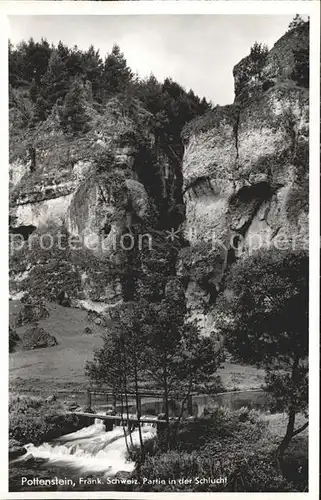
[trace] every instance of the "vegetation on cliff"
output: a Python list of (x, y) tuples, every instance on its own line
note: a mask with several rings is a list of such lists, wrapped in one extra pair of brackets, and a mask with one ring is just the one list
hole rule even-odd
[[(300, 419), (307, 414), (308, 370), (307, 309), (308, 258), (305, 252), (251, 251), (249, 257), (228, 246), (213, 249), (213, 242), (200, 241), (190, 245), (179, 232), (170, 232), (184, 221), (182, 155), (183, 141), (197, 142), (196, 136), (202, 135), (202, 147), (212, 151), (205, 160), (194, 153), (185, 188), (196, 197), (192, 200), (193, 213), (199, 214), (203, 226), (222, 230), (218, 236), (226, 243), (232, 229), (245, 239), (257, 214), (258, 223), (271, 227), (272, 197), (277, 200), (282, 189), (282, 210), (276, 205), (274, 219), (298, 224), (298, 218), (307, 210), (308, 137), (304, 123), (308, 84), (306, 54), (298, 39), (293, 51), (287, 48), (289, 37), (296, 38), (296, 31), (306, 35), (307, 25), (300, 22), (291, 28), (269, 53), (266, 47), (256, 43), (248, 56), (235, 67), (236, 99), (234, 105), (214, 108), (169, 78), (160, 84), (153, 75), (144, 81), (133, 75), (117, 45), (104, 61), (93, 47), (81, 52), (76, 46), (71, 50), (60, 42), (57, 47), (31, 40), (14, 48), (10, 46), (10, 125), (11, 125), (11, 158), (29, 161), (30, 169), (16, 186), (16, 193), (25, 187), (28, 193), (51, 180), (69, 183), (70, 193), (74, 189), (75, 168), (79, 161), (87, 162), (67, 213), (76, 228), (90, 229), (106, 239), (117, 230), (117, 244), (125, 234), (134, 245), (125, 249), (120, 246), (99, 258), (82, 247), (78, 252), (65, 245), (63, 249), (56, 242), (59, 230), (65, 243), (70, 235), (65, 225), (37, 228), (34, 233), (38, 237), (51, 230), (55, 242), (50, 253), (38, 243), (30, 250), (23, 248), (11, 257), (12, 273), (24, 276), (18, 289), (51, 301), (88, 298), (104, 303), (113, 287), (102, 345), (87, 364), (87, 374), (93, 383), (108, 387), (126, 408), (128, 391), (135, 395), (141, 445), (134, 449), (123, 425), (129, 455), (137, 460), (136, 476), (159, 477), (167, 481), (160, 491), (170, 490), (170, 481), (175, 473), (174, 489), (183, 491), (304, 491), (307, 488), (307, 457), (288, 454), (304, 436), (308, 423)], [(266, 368), (265, 389), (274, 399), (271, 409), (287, 412), (288, 420), (285, 430), (271, 437), (265, 421), (254, 412), (244, 409), (234, 413), (212, 407), (201, 418), (182, 420), (192, 392), (213, 394), (221, 387), (217, 372), (221, 359), (215, 335), (223, 336), (230, 355), (241, 361)], [(56, 437), (57, 428), (66, 433), (79, 423), (64, 421), (59, 405), (52, 410), (44, 401), (13, 400), (10, 419), (12, 438), (36, 443)], [(164, 429), (158, 428), (158, 437), (144, 444), (141, 431), (140, 392), (146, 387), (156, 388), (164, 398)], [(203, 336), (198, 324), (188, 320), (187, 287), (192, 282), (205, 294), (205, 315), (210, 310), (211, 327)], [(170, 407), (174, 398), (183, 402), (176, 423), (170, 422)], [(139, 235), (148, 232), (154, 241), (151, 250), (147, 241), (138, 248)], [(226, 482), (195, 483), (195, 477), (208, 477), (214, 480), (226, 476)], [(280, 47), (288, 64), (278, 78)], [(20, 339), (10, 330), (10, 351)], [(193, 486), (177, 483), (180, 478), (194, 478)], [(19, 316), (23, 323), (28, 314), (28, 303)], [(291, 177), (291, 191), (284, 194), (287, 178)], [(262, 155), (256, 146), (261, 142), (266, 145)], [(292, 104), (282, 109), (286, 95)], [(212, 143), (203, 146), (212, 133)], [(197, 196), (203, 199), (198, 211)]]

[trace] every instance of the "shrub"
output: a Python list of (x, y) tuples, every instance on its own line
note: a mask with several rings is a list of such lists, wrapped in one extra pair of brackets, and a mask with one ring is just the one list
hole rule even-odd
[(36, 325), (25, 332), (22, 338), (22, 343), (24, 350), (32, 350), (40, 348), (50, 347), (58, 344), (58, 343), (55, 337), (49, 334), (42, 328)]
[[(252, 455), (248, 453), (225, 454), (212, 458), (203, 454), (171, 451), (162, 455), (153, 457), (147, 457), (141, 468), (141, 475), (150, 479), (159, 478), (165, 480), (165, 485), (142, 485), (138, 488), (144, 491), (192, 491), (215, 492), (278, 492), (295, 491), (295, 487), (284, 478), (270, 458), (263, 455)], [(190, 484), (180, 484), (178, 479), (189, 478)]]
[(31, 443), (38, 445), (43, 442), (49, 441), (62, 435), (68, 433), (78, 430), (84, 425), (80, 418), (73, 415), (65, 415), (59, 402), (47, 402), (40, 398), (32, 398), (19, 396), (15, 396), (10, 398), (9, 407), (9, 437), (14, 439), (23, 444)]
[(9, 351), (10, 353), (13, 352), (16, 345), (19, 342), (20, 338), (16, 331), (12, 328), (9, 325)]

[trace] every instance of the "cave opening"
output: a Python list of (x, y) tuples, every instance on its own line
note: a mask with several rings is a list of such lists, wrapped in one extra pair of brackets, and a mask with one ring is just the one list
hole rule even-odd
[(22, 225), (14, 227), (10, 226), (9, 227), (9, 233), (14, 234), (19, 234), (23, 237), (24, 241), (27, 241), (30, 235), (37, 229), (36, 226), (32, 225)]

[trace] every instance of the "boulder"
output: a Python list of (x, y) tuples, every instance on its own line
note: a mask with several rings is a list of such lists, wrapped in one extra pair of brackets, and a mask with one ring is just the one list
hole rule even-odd
[(49, 312), (45, 306), (44, 302), (40, 300), (34, 299), (28, 297), (22, 302), (24, 302), (22, 307), (18, 314), (15, 325), (19, 327), (29, 323), (33, 323), (37, 322), (42, 319), (49, 317)]
[(92, 329), (90, 327), (86, 327), (84, 330), (84, 334), (88, 335), (92, 335), (93, 333)]
[(38, 325), (34, 326), (26, 331), (22, 338), (22, 345), (24, 350), (32, 350), (41, 348), (50, 347), (57, 345), (58, 343), (55, 337), (51, 335)]
[(58, 294), (57, 296), (57, 300), (58, 304), (64, 307), (71, 307), (71, 300), (69, 296), (65, 290), (61, 290)]
[(67, 404), (67, 411), (74, 411), (78, 408), (79, 409), (80, 407), (78, 403), (76, 402), (70, 402), (68, 403)]

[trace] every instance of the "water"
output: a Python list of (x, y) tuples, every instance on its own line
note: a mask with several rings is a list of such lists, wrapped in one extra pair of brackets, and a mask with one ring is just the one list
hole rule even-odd
[[(116, 427), (111, 431), (106, 432), (104, 424), (101, 420), (96, 419), (94, 424), (73, 433), (65, 435), (49, 443), (44, 443), (39, 446), (27, 445), (27, 453), (15, 460), (11, 461), (9, 479), (10, 491), (53, 491), (57, 490), (72, 491), (98, 491), (115, 490), (115, 486), (107, 483), (108, 478), (113, 478), (118, 472), (122, 477), (133, 471), (135, 464), (127, 460), (127, 451), (122, 427)], [(268, 407), (267, 393), (259, 391), (245, 391), (225, 393), (212, 396), (201, 395), (193, 397), (193, 414), (200, 416), (205, 408), (214, 404), (236, 410), (244, 406), (257, 409), (265, 412)], [(66, 478), (74, 482), (73, 486), (67, 485), (43, 486), (22, 484), (22, 477), (31, 478), (38, 477), (42, 479)], [(146, 401), (145, 412), (158, 414), (161, 410), (162, 400)], [(145, 440), (155, 435), (157, 429), (149, 424), (145, 424), (142, 428), (143, 438)], [(98, 483), (86, 484), (78, 482), (81, 477), (86, 479), (90, 477), (98, 479)], [(139, 444), (139, 439), (138, 429), (132, 433), (133, 444)], [(132, 490), (133, 486), (127, 486), (128, 490)], [(120, 490), (126, 490), (122, 484)]]
[[(117, 472), (128, 473), (133, 472), (135, 464), (127, 460), (126, 456), (127, 452), (124, 435), (122, 427), (115, 427), (112, 431), (106, 432), (104, 424), (101, 420), (96, 419), (94, 424), (78, 431), (61, 437), (50, 443), (44, 443), (37, 447), (32, 444), (26, 445), (27, 453), (10, 463), (10, 491), (34, 491), (46, 489), (40, 486), (34, 485), (28, 487), (27, 483), (22, 484), (22, 477), (38, 477), (44, 479), (59, 478), (73, 480), (75, 487), (67, 484), (57, 488), (51, 486), (50, 490), (59, 489), (65, 490), (80, 489), (85, 489), (83, 483), (79, 483), (79, 478), (98, 478), (98, 484), (90, 485), (92, 490), (97, 489), (106, 489), (106, 478), (114, 477)], [(149, 425), (142, 426), (143, 441), (155, 435), (157, 429)], [(138, 429), (131, 433), (134, 446), (139, 443)], [(101, 480), (103, 488), (98, 488), (102, 485), (99, 482)]]

